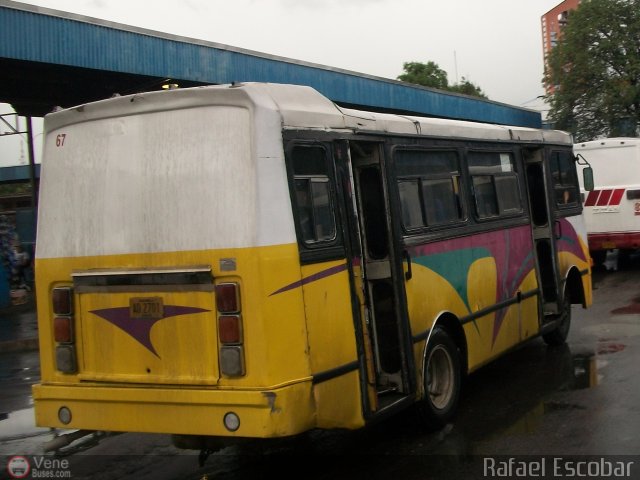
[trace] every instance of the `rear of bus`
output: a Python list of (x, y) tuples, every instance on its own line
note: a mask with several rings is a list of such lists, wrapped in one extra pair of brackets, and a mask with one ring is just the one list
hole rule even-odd
[(588, 236), (588, 243), (594, 263), (602, 263), (608, 250), (617, 249), (626, 252), (640, 247), (640, 140), (632, 138), (610, 138), (581, 143), (574, 145), (574, 152), (583, 156), (593, 169), (595, 189), (589, 192), (585, 192), (584, 215)]
[(300, 268), (283, 155), (280, 117), (265, 97), (253, 96), (246, 89), (223, 86), (149, 93), (111, 99), (50, 114), (46, 117), (36, 258), (38, 319), (41, 361), (41, 383), (33, 387), (37, 425), (66, 429), (150, 432), (213, 436), (268, 437), (291, 435), (311, 428), (315, 421), (301, 290), (271, 295), (284, 285), (300, 280)]

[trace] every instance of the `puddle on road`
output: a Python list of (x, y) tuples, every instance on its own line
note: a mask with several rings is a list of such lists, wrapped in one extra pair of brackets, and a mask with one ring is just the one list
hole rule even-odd
[(606, 359), (601, 357), (621, 352), (626, 349), (626, 344), (619, 341), (613, 338), (599, 338), (595, 347), (595, 353), (576, 353), (572, 355), (572, 377), (569, 377), (566, 387), (559, 390), (578, 390), (591, 388), (597, 386), (605, 376), (600, 372), (609, 363)]
[[(534, 398), (528, 397), (510, 403), (500, 419), (504, 420), (511, 417), (512, 421), (501, 426), (488, 436), (482, 435), (483, 440), (505, 436), (535, 433), (539, 429), (545, 415), (561, 412), (581, 411), (588, 408), (578, 402), (570, 402), (558, 399), (554, 394), (560, 392), (584, 390), (596, 387), (602, 382), (605, 377), (602, 371), (610, 362), (608, 356), (623, 351), (627, 346), (614, 338), (602, 337), (588, 350), (574, 353), (568, 348), (561, 350), (551, 351), (546, 364), (539, 372), (540, 378), (534, 377), (529, 377), (529, 381), (522, 392), (530, 396), (532, 384), (534, 389), (539, 388), (539, 396), (535, 403), (531, 402)], [(512, 383), (510, 394), (517, 390)]]
[(0, 368), (0, 382), (6, 382), (14, 380), (30, 381), (34, 375), (39, 375), (36, 371), (30, 367), (10, 367), (6, 368)]
[(573, 378), (571, 378), (566, 390), (578, 390), (591, 388), (595, 386), (599, 383), (600, 377), (598, 373), (598, 368), (605, 365), (599, 364), (595, 354), (575, 354), (572, 359), (573, 373)]
[(37, 427), (35, 425), (34, 409), (31, 408), (0, 414), (0, 442), (4, 442), (24, 438), (37, 436), (49, 433), (50, 429)]

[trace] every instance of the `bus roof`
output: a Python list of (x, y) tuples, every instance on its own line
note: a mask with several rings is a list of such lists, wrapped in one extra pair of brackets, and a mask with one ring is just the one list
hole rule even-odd
[(553, 130), (543, 130), (513, 126), (506, 126), (454, 120), (362, 111), (340, 107), (311, 87), (306, 86), (270, 83), (239, 83), (143, 93), (113, 98), (82, 105), (52, 113), (46, 116), (48, 131), (68, 125), (97, 119), (160, 111), (218, 105), (241, 105), (256, 110), (271, 111), (280, 116), (283, 128), (385, 133), (468, 139), (472, 140), (517, 141), (546, 144), (573, 144), (569, 133)]
[(640, 146), (640, 139), (632, 137), (614, 137), (610, 138), (606, 138), (590, 141), (578, 143), (573, 146), (577, 149), (584, 149), (588, 150), (604, 148), (626, 147), (633, 146)]

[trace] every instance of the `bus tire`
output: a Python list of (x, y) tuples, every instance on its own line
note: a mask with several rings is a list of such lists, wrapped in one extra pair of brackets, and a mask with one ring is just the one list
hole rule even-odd
[(560, 312), (556, 320), (558, 324), (556, 328), (550, 332), (543, 335), (543, 339), (547, 345), (554, 346), (559, 346), (565, 344), (569, 333), (571, 322), (571, 300), (567, 292), (565, 292)]
[(418, 410), (422, 421), (425, 427), (430, 430), (438, 430), (445, 426), (454, 415), (457, 409), (461, 387), (461, 369), (460, 352), (455, 343), (445, 329), (436, 326), (431, 334), (425, 354), (423, 373), (424, 398), (418, 403)]

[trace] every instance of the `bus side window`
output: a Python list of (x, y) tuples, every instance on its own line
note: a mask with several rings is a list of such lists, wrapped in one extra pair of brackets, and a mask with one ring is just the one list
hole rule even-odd
[(408, 229), (418, 228), (425, 225), (421, 204), (420, 193), (420, 181), (416, 179), (414, 180), (404, 180), (398, 182), (398, 186), (402, 211), (402, 217), (403, 225)]
[(561, 206), (576, 206), (579, 199), (579, 187), (575, 164), (571, 151), (555, 151), (551, 153), (550, 164), (550, 168), (554, 186), (555, 198), (556, 205)]
[(460, 172), (458, 155), (456, 151), (417, 150), (397, 150), (395, 156), (396, 174), (398, 178), (398, 187), (404, 228), (409, 230), (427, 226), (436, 226), (461, 221), (465, 219), (460, 196)]
[(476, 207), (477, 213), (480, 218), (485, 218), (499, 215), (498, 209), (498, 205), (495, 188), (492, 177), (487, 175), (473, 175), (472, 179), (475, 196)]
[(332, 192), (329, 175), (329, 166), (325, 149), (320, 146), (304, 146), (300, 145), (293, 148), (291, 153), (294, 177), (294, 184), (298, 226), (302, 242), (309, 246), (331, 242), (336, 239), (336, 224), (332, 198)]
[(306, 179), (295, 179), (294, 181), (300, 230), (302, 235), (303, 241), (306, 243), (310, 242), (314, 240), (313, 215), (313, 207), (311, 199), (310, 186), (310, 181)]
[(468, 157), (469, 170), (472, 180), (477, 214), (480, 219), (485, 218), (517, 214), (523, 212), (518, 179), (514, 164), (513, 154), (508, 152), (481, 152), (469, 152)]

